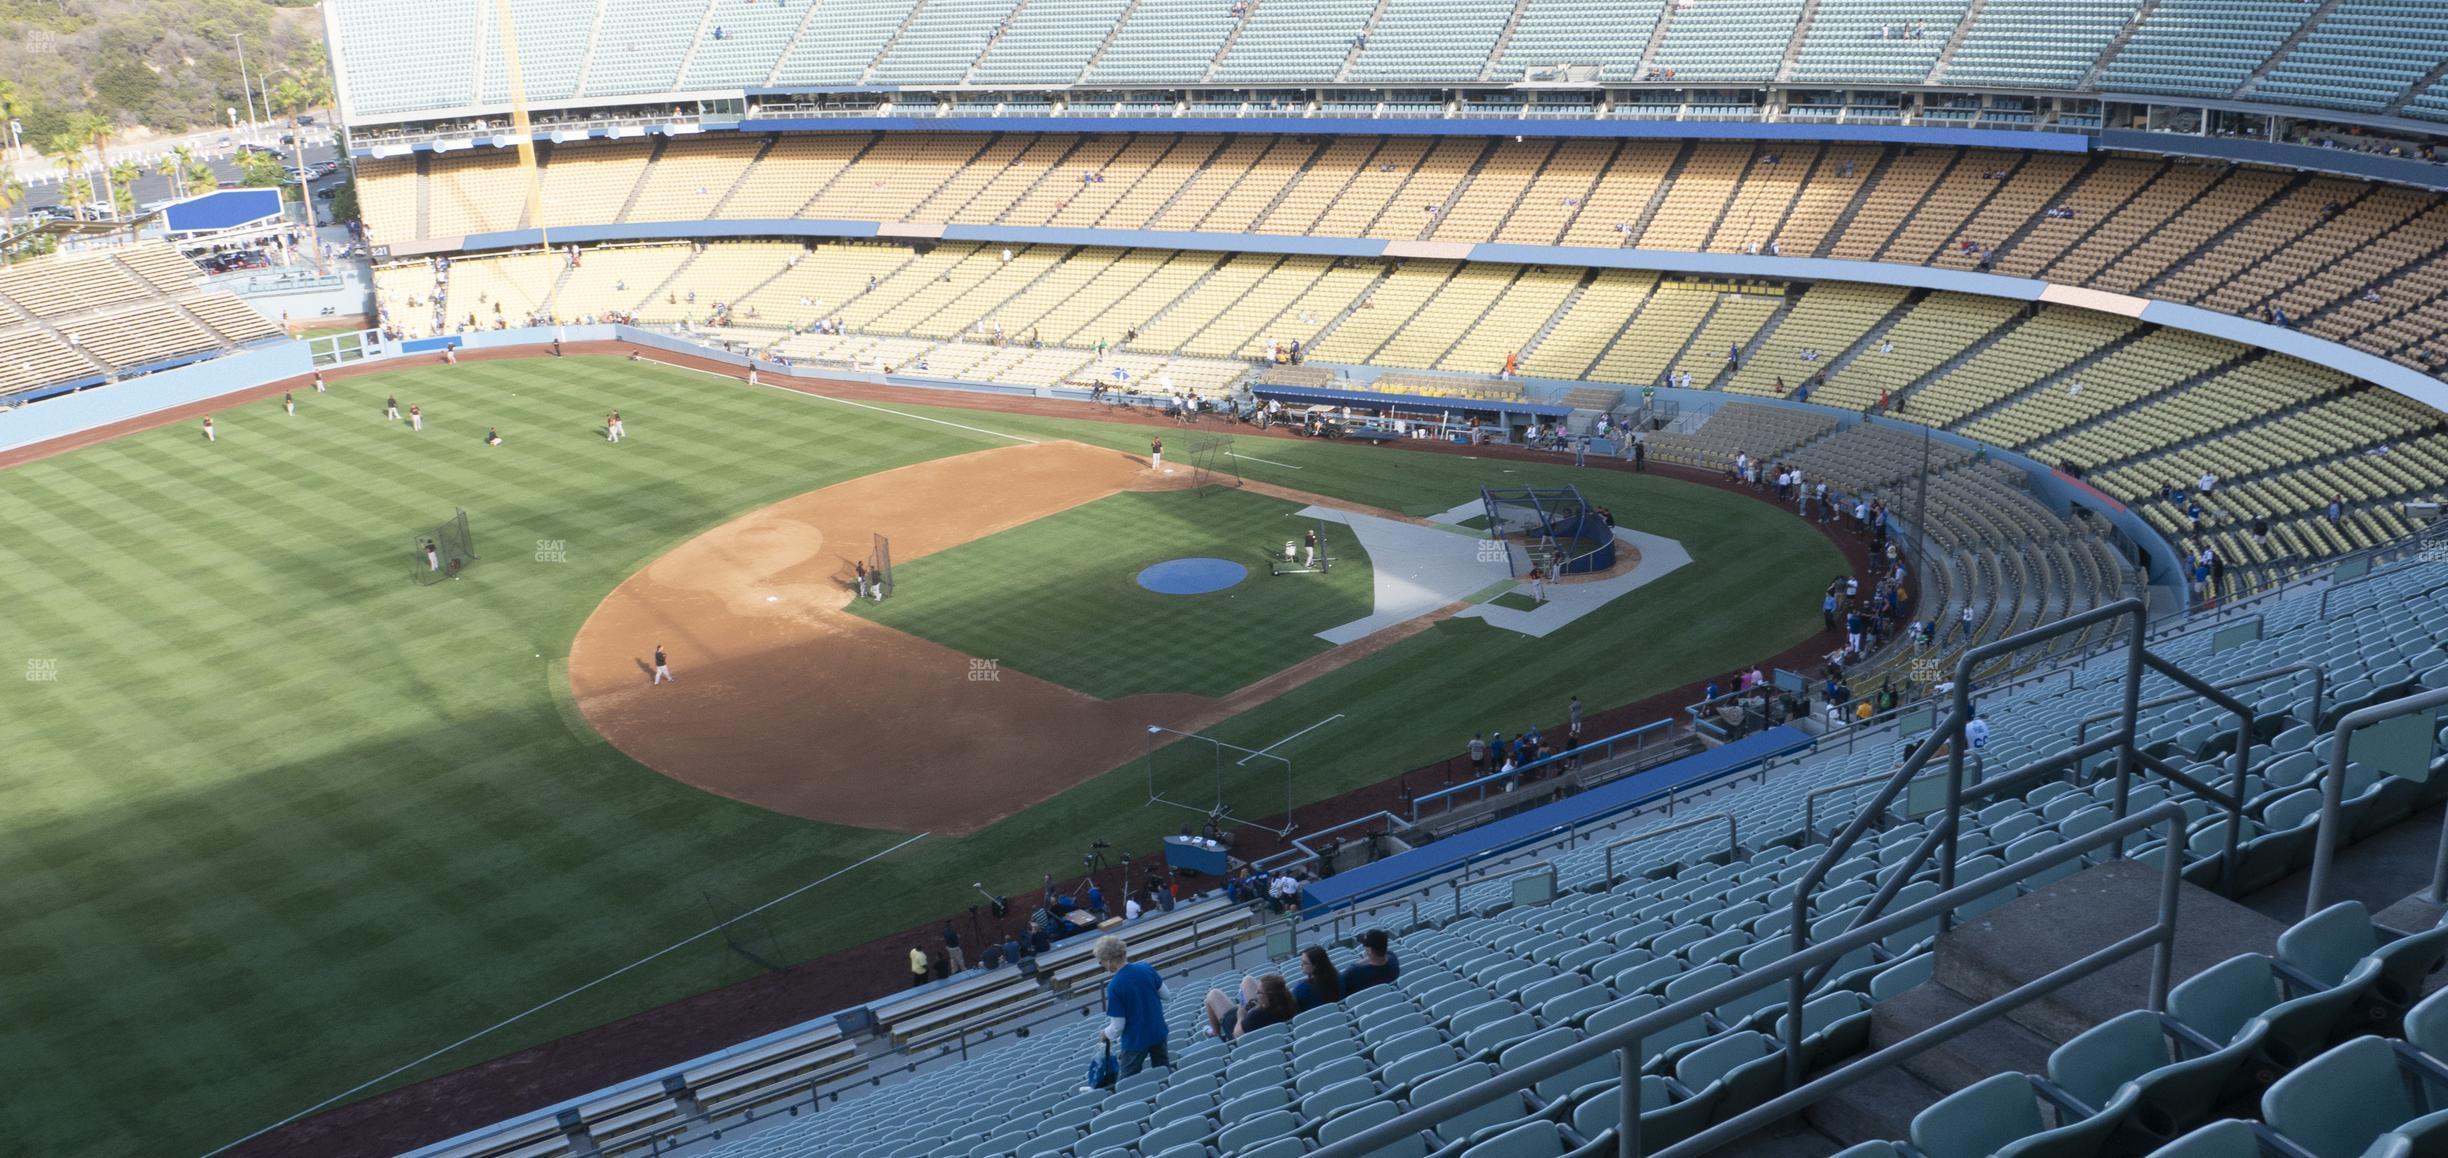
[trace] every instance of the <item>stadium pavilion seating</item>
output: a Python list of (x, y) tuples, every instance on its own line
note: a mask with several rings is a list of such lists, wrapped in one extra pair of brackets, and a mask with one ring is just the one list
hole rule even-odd
[(0, 269), (0, 399), (36, 397), (65, 386), (96, 382), (275, 337), (278, 328), (259, 312), (228, 293), (202, 288), (203, 272), (165, 244), (147, 243), (41, 258)]
[[(1528, 849), (1473, 875), (1376, 902), (1404, 965), (1401, 979), (1227, 1044), (1202, 1035), (1201, 992), (1265, 972), (1297, 976), (1297, 961), (1195, 965), (1168, 978), (1173, 1066), (1149, 1068), (1104, 1091), (1081, 1083), (1099, 1019), (1054, 1015), (1033, 1035), (970, 1059), (933, 1063), (872, 1090), (850, 1086), (825, 1108), (737, 1127), (700, 1152), (727, 1158), (1299, 1153), (1785, 957), (1795, 883), (1872, 789), (1851, 782), (1895, 766), (1904, 744), (1891, 733), (1851, 752), (1836, 744), (1708, 801), (1733, 827), (1673, 824), (1663, 812), (1641, 813), (1596, 836)], [(2275, 1071), (2257, 1125), (2316, 1153), (2354, 1154), (2383, 1133), (2433, 1131), (2432, 1103), (2397, 1098), (2399, 1066), (2437, 1066), (2448, 1047), (2448, 997), (2417, 1001), (2448, 944), (2448, 926), (2388, 940), (2358, 903), (2343, 902), (2291, 926), (2268, 954), (2246, 954), (2180, 978), (2167, 1012), (2114, 1016), (2058, 1045), (2040, 1074), (2003, 1073), (1947, 1093), (1913, 1118), (1910, 1143), (1928, 1155), (1983, 1154), (2077, 1124), (2142, 1151), (2205, 1123), (2223, 1082), (2248, 1060)], [(2219, 681), (2302, 659), (2328, 666), (2332, 693), (2316, 712), (2308, 673), (2267, 677), (2249, 689), (2261, 714), (2248, 743), (2250, 832), (2237, 851), (2241, 891), (2305, 864), (2318, 807), (2309, 781), (2327, 743), (2314, 726), (2351, 707), (2448, 682), (2448, 566), (2414, 561), (2348, 586), (2267, 605), (2263, 639), (2218, 653), (2202, 631), (2156, 646), (2196, 676)], [(1744, 997), (1646, 1039), (1641, 1081), (1643, 1142), (1662, 1146), (1777, 1093), (1784, 989)], [(1611, 1153), (1618, 1106), (1614, 1062), (1605, 1058), (1445, 1120), (1391, 1153), (1554, 1154), (1600, 1142)], [(1812, 993), (1804, 1009), (1805, 1072), (1825, 1072), (1868, 1046), (1873, 1007), (1930, 979), (1934, 923), (1910, 927), (1847, 956)], [(1963, 879), (2004, 868), (2109, 824), (2114, 783), (2095, 763), (1979, 809), (1960, 834)], [(2015, 767), (2072, 744), (2077, 722), (2120, 696), (2117, 662), (2097, 662), (1985, 696), (1989, 768)], [(1926, 826), (1891, 815), (1811, 895), (1810, 928), (1820, 938), (1844, 929)], [(2133, 808), (2173, 799), (2188, 817), (2181, 851), (2143, 833), (2123, 841), (2125, 852), (2151, 864), (2174, 852), (2197, 885), (2219, 880), (2226, 818), (2182, 788), (2155, 780), (2134, 787)], [(2196, 701), (2144, 710), (2140, 742), (2206, 777), (2224, 768), (2235, 717)], [(2355, 833), (2374, 832), (2448, 795), (2448, 785), (2410, 781), (2350, 764), (2347, 815)], [(1960, 919), (1998, 907), (2084, 867), (2081, 860), (2031, 876), (1957, 910)], [(2356, 999), (2409, 1007), (2399, 1043), (2366, 1036)], [(1517, 904), (1511, 877), (1541, 864), (1552, 866), (1560, 893), (1552, 904)], [(2229, 1148), (2163, 1152), (2255, 1154), (2248, 1126), (2225, 1122), (2205, 1132)], [(1903, 886), (1903, 903), (1938, 893), (1927, 867)], [(2169, 1035), (2188, 1031), (2209, 1044), (2198, 1051)], [(2174, 687), (2150, 676), (2146, 701)]]

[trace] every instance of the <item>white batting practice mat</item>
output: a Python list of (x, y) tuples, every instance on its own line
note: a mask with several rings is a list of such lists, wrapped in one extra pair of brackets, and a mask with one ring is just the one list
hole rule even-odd
[[(1508, 584), (1526, 594), (1527, 584), (1516, 584), (1507, 564), (1505, 547), (1481, 539), (1476, 532), (1453, 524), (1481, 509), (1476, 503), (1432, 518), (1436, 527), (1314, 506), (1298, 511), (1299, 516), (1344, 524), (1368, 553), (1373, 569), (1373, 610), (1371, 615), (1316, 633), (1331, 644), (1347, 643)], [(1527, 612), (1481, 602), (1456, 614), (1456, 618), (1478, 618), (1493, 626), (1542, 638), (1619, 597), (1692, 562), (1686, 549), (1672, 539), (1616, 528), (1616, 539), (1640, 551), (1641, 561), (1628, 572), (1595, 581), (1545, 585), (1546, 603)]]
[(1510, 577), (1502, 551), (1483, 554), (1477, 537), (1449, 530), (1311, 505), (1297, 513), (1301, 517), (1344, 524), (1367, 552), (1373, 569), (1373, 613), (1367, 616), (1317, 633), (1319, 637), (1339, 646), (1464, 600)]
[[(1545, 602), (1536, 609), (1526, 611), (1484, 603), (1457, 613), (1456, 618), (1479, 618), (1492, 625), (1540, 638), (1594, 611), (1609, 602), (1692, 562), (1688, 553), (1677, 541), (1617, 527), (1614, 532), (1617, 541), (1640, 551), (1640, 560), (1631, 570), (1594, 581), (1544, 585)], [(1515, 589), (1527, 595), (1527, 583)]]

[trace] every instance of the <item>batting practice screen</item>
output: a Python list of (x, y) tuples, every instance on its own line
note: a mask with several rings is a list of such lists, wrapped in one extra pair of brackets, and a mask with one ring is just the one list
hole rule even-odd
[(889, 538), (879, 533), (873, 535), (873, 542), (868, 562), (871, 579), (880, 593), (879, 598), (888, 599), (893, 595), (893, 573)]
[(1291, 761), (1279, 755), (1242, 748), (1203, 735), (1150, 726), (1148, 750), (1143, 758), (1148, 784), (1149, 802), (1211, 815), (1227, 826), (1246, 825), (1282, 832), (1263, 822), (1287, 823), (1291, 809)]
[(466, 514), (463, 509), (455, 512), (454, 516), (432, 529), (414, 536), (412, 547), (411, 580), (422, 586), (459, 577), (469, 564), (477, 559)]
[(1507, 543), (1512, 549), (1507, 552), (1509, 565), (1517, 576), (1536, 566), (1551, 575), (1604, 571), (1615, 564), (1614, 536), (1604, 517), (1586, 501), (1575, 486), (1551, 488), (1482, 488), (1482, 496), (1489, 536)]

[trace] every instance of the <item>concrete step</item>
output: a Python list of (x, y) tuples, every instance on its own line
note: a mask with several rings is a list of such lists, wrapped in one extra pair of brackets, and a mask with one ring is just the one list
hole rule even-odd
[[(2046, 1040), (2010, 1022), (1997, 1021), (1934, 1047), (1902, 1063), (1909, 1073), (1941, 1092), (1950, 1093), (2002, 1072), (2044, 1073), (2048, 1054), (2058, 1043)], [(1972, 1008), (1976, 1004), (1932, 981), (1873, 1006), (1871, 1048), (1882, 1048)]]
[(1723, 1147), (1708, 1152), (1703, 1158), (1827, 1158), (1845, 1147), (1841, 1144), (1809, 1126), (1798, 1117), (1769, 1125)]
[(1803, 1114), (1810, 1126), (1847, 1146), (1870, 1140), (1906, 1140), (1912, 1117), (1941, 1098), (1944, 1093), (1901, 1068), (1883, 1070), (1816, 1103)]
[[(1934, 982), (1976, 1003), (1987, 1000), (2114, 940), (2148, 928), (2158, 914), (2159, 870), (2128, 860), (2097, 865), (1957, 926), (1938, 942)], [(2152, 954), (2144, 950), (2011, 1012), (2007, 1019), (2046, 1040), (2062, 1042), (2103, 1021), (2142, 1006), (2147, 995)], [(2172, 978), (2176, 981), (2242, 952), (2272, 953), (2284, 924), (2188, 883), (2180, 887)]]

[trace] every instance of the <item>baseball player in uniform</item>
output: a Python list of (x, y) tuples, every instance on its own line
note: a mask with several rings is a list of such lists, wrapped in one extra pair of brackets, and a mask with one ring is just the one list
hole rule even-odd
[(654, 666), (652, 684), (657, 685), (667, 681), (676, 683), (676, 678), (670, 672), (667, 655), (662, 645), (658, 643), (653, 651), (653, 662)]
[(1313, 528), (1304, 532), (1303, 559), (1303, 567), (1311, 569), (1315, 569), (1317, 560), (1318, 540), (1317, 531)]
[(292, 393), (288, 392), (284, 392), (283, 403), (285, 412), (289, 416), (294, 416), (296, 412), (295, 401)]
[(202, 419), (202, 432), (208, 443), (217, 442), (213, 419), (209, 415)]
[(869, 577), (866, 562), (862, 559), (856, 561), (854, 565), (854, 573), (857, 596), (865, 599), (869, 594)]
[(430, 571), (438, 573), (441, 568), (441, 564), (436, 544), (432, 540), (427, 540), (422, 543), (426, 560)]
[(325, 393), (326, 389), (325, 380), (319, 371), (313, 375), (313, 384), (314, 388), (317, 393)]
[(614, 410), (609, 413), (606, 422), (608, 442), (617, 443), (624, 437), (625, 432), (622, 419), (618, 410)]
[(396, 421), (402, 418), (394, 396), (386, 396), (386, 421)]
[(413, 404), (409, 409), (408, 418), (413, 432), (421, 432), (421, 407)]
[(1162, 470), (1162, 459), (1163, 445), (1162, 440), (1159, 436), (1152, 439), (1151, 448), (1151, 460), (1152, 468)]

